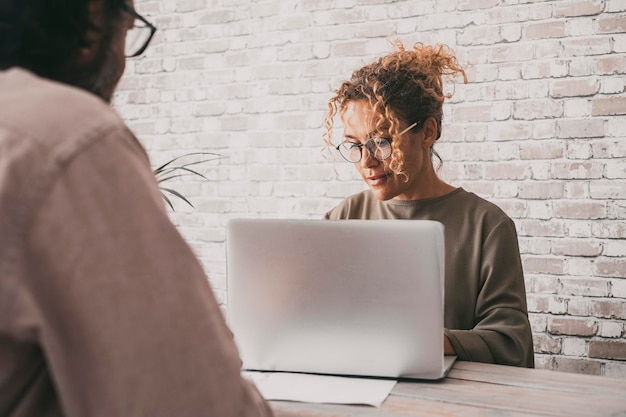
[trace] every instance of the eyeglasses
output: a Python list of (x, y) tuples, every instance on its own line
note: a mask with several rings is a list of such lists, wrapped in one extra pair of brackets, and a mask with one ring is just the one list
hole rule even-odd
[[(382, 161), (390, 157), (392, 152), (391, 140), (386, 138), (380, 138), (374, 137), (363, 143), (358, 143), (349, 141), (345, 141), (339, 144), (336, 148), (345, 160), (352, 163), (358, 163), (362, 158), (362, 148), (365, 147), (373, 158)], [(398, 134), (400, 136), (419, 124), (419, 122), (415, 122)]]
[(144, 17), (139, 14), (131, 7), (126, 4), (124, 4), (122, 9), (134, 18), (133, 26), (127, 32), (125, 50), (125, 56), (128, 58), (136, 57), (140, 55), (145, 51), (149, 44), (157, 29), (154, 25), (147, 21)]

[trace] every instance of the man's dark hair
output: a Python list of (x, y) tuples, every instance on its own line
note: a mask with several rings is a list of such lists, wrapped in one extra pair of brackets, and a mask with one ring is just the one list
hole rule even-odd
[[(27, 69), (43, 77), (64, 81), (71, 76), (71, 69), (80, 47), (88, 46), (87, 34), (91, 31), (108, 31), (109, 27), (97, 27), (91, 22), (89, 10), (90, 4), (93, 0), (1, 0), (0, 5), (0, 70), (15, 66)], [(111, 22), (118, 20), (125, 0), (103, 0), (103, 10), (105, 25), (110, 26)]]

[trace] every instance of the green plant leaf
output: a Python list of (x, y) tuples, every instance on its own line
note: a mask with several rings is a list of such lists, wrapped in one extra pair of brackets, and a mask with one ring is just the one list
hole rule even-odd
[(193, 208), (194, 207), (192, 203), (185, 197), (181, 194), (175, 190), (161, 187), (160, 189), (164, 192), (170, 193), (171, 194), (179, 198), (184, 201)]
[(161, 192), (162, 197), (164, 200), (169, 206), (172, 210), (173, 211), (175, 211), (174, 207), (171, 202), (171, 200), (164, 194), (166, 193)]
[[(174, 158), (153, 170), (154, 175), (159, 187), (162, 196), (169, 207), (175, 212), (171, 199), (165, 194), (167, 193), (182, 200), (193, 208), (193, 204), (184, 196), (179, 192), (171, 188), (162, 187), (162, 183), (177, 178), (187, 176), (197, 176), (209, 182), (207, 177), (199, 172), (195, 169), (187, 168), (190, 166), (197, 165), (221, 159), (221, 155), (209, 152), (191, 152)], [(200, 159), (187, 162), (183, 159), (195, 156), (201, 157)]]
[(179, 167), (184, 167), (190, 165), (194, 165), (215, 160), (223, 158), (221, 155), (209, 152), (193, 152), (184, 154), (172, 159), (155, 169), (154, 168), (154, 173), (157, 174), (167, 167), (172, 164), (176, 161), (186, 157), (198, 155), (206, 156), (207, 155), (213, 156), (214, 158), (200, 160), (198, 161), (194, 161), (178, 166)]
[[(200, 177), (208, 181), (206, 177), (200, 173), (194, 170), (181, 166), (182, 167), (170, 168), (164, 170), (160, 173), (157, 176), (158, 181), (161, 182), (165, 181), (169, 179), (179, 177), (191, 175), (195, 175)], [(166, 174), (177, 171), (185, 171), (187, 174), (181, 174), (164, 178), (160, 178)]]

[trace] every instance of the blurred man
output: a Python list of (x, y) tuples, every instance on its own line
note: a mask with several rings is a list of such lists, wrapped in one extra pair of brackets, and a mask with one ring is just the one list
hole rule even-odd
[(253, 385), (240, 377), (240, 362), (235, 345), (199, 262), (169, 220), (144, 149), (108, 104), (125, 67), (125, 58), (143, 53), (156, 29), (123, 0), (1, 0), (0, 5), (0, 416), (117, 416), (194, 416), (268, 416), (272, 413)]

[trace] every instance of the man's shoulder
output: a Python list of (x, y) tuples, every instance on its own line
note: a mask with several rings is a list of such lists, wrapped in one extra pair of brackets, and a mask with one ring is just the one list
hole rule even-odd
[(26, 70), (15, 68), (0, 72), (0, 137), (0, 145), (9, 151), (3, 157), (4, 163), (25, 164), (33, 166), (41, 165), (40, 173), (59, 169), (93, 144), (113, 134), (132, 142), (136, 141), (122, 120), (109, 104), (96, 96), (84, 90), (40, 77)]
[(41, 145), (54, 147), (57, 141), (65, 142), (91, 135), (103, 129), (112, 129), (123, 126), (123, 122), (108, 104), (93, 94), (78, 88), (43, 78), (20, 68), (14, 68), (0, 73), (0, 106), (3, 110), (0, 114), (0, 125), (3, 129), (15, 131), (36, 141), (43, 141)]
[[(141, 146), (119, 117), (106, 102), (85, 91), (39, 77), (27, 71), (19, 69), (0, 71), (0, 170), (9, 173), (4, 182), (0, 180), (0, 194), (1, 198), (24, 199), (30, 193), (44, 193), (72, 161), (99, 142), (103, 144), (105, 139), (114, 138), (106, 144), (128, 144), (133, 151), (141, 150)], [(31, 184), (32, 190), (28, 194), (14, 184)]]

